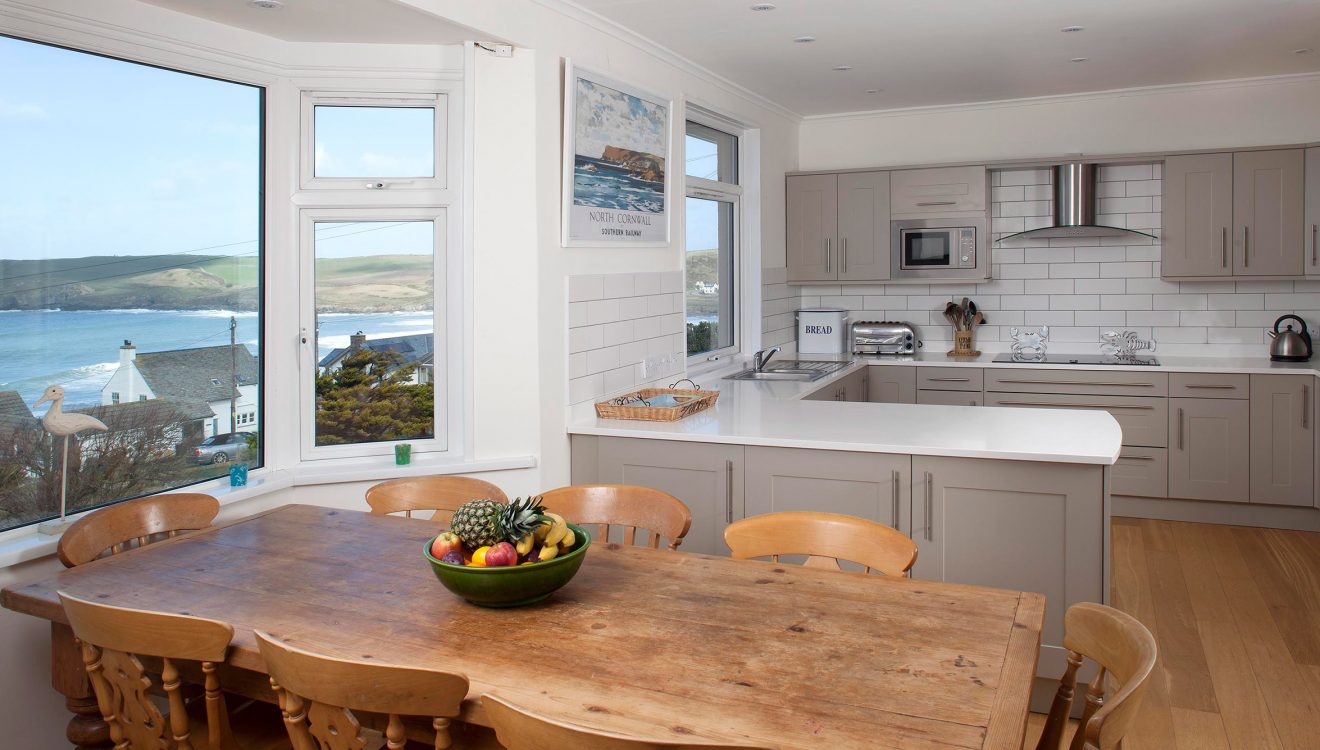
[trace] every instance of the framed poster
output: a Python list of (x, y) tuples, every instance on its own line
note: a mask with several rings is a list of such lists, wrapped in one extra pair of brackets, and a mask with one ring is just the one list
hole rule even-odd
[(666, 164), (670, 141), (672, 105), (667, 99), (573, 66), (571, 61), (566, 64), (563, 218), (563, 246), (568, 247), (661, 247), (669, 244), (670, 191)]

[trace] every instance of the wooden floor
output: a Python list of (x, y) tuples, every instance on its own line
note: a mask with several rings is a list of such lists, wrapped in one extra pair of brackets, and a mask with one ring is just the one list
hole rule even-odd
[[(1320, 533), (1115, 518), (1112, 527), (1112, 604), (1138, 618), (1156, 635), (1162, 663), (1123, 750), (1320, 749)], [(1033, 716), (1028, 747), (1033, 748), (1041, 717)]]

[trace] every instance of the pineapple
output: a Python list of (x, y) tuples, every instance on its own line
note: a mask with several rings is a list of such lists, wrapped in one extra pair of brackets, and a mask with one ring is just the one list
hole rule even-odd
[(473, 500), (463, 504), (454, 514), (450, 529), (459, 536), (469, 549), (493, 545), (502, 541), (507, 541), (515, 544), (545, 522), (540, 497), (526, 498), (517, 498), (506, 505), (490, 499)]

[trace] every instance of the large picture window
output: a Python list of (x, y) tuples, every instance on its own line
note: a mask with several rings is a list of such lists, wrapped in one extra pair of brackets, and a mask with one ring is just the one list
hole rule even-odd
[(737, 350), (737, 289), (739, 246), (739, 207), (742, 190), (738, 183), (738, 136), (690, 119), (686, 125), (685, 150), (685, 214), (686, 280), (685, 287), (687, 350), (688, 357), (709, 357)]
[[(65, 478), (71, 513), (227, 475), (229, 463), (262, 464), (261, 309), (263, 88), (6, 37), (0, 37), (0, 164), (0, 327), (9, 343), (0, 362), (0, 531), (58, 516), (61, 480)], [(84, 425), (69, 441), (67, 478), (62, 477), (63, 428)]]

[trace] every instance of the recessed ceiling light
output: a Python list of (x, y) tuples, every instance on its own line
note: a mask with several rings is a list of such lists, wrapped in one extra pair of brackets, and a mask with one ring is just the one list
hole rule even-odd
[(284, 4), (282, 0), (249, 0), (249, 5), (254, 8), (266, 10), (272, 10), (282, 8)]
[(1070, 60), (1070, 62), (1077, 63), (1081, 63), (1089, 61), (1089, 58), (1085, 57), (1075, 57)]
[(1079, 32), (1083, 31), (1085, 27), (1077, 25), (1072, 25), (1061, 28), (1060, 31), (1064, 33), (1072, 33)]
[(832, 70), (841, 72), (844, 71), (848, 71), (852, 69), (852, 66), (848, 65), (837, 65), (832, 67)]
[(773, 11), (777, 6), (771, 3), (758, 3), (750, 6), (750, 10), (757, 12)]
[(1310, 48), (1301, 48), (1293, 50), (1294, 54), (1302, 55), (1306, 54), (1310, 54), (1313, 50)]
[(792, 41), (796, 43), (810, 43), (816, 41), (816, 37), (808, 35), (796, 36)]

